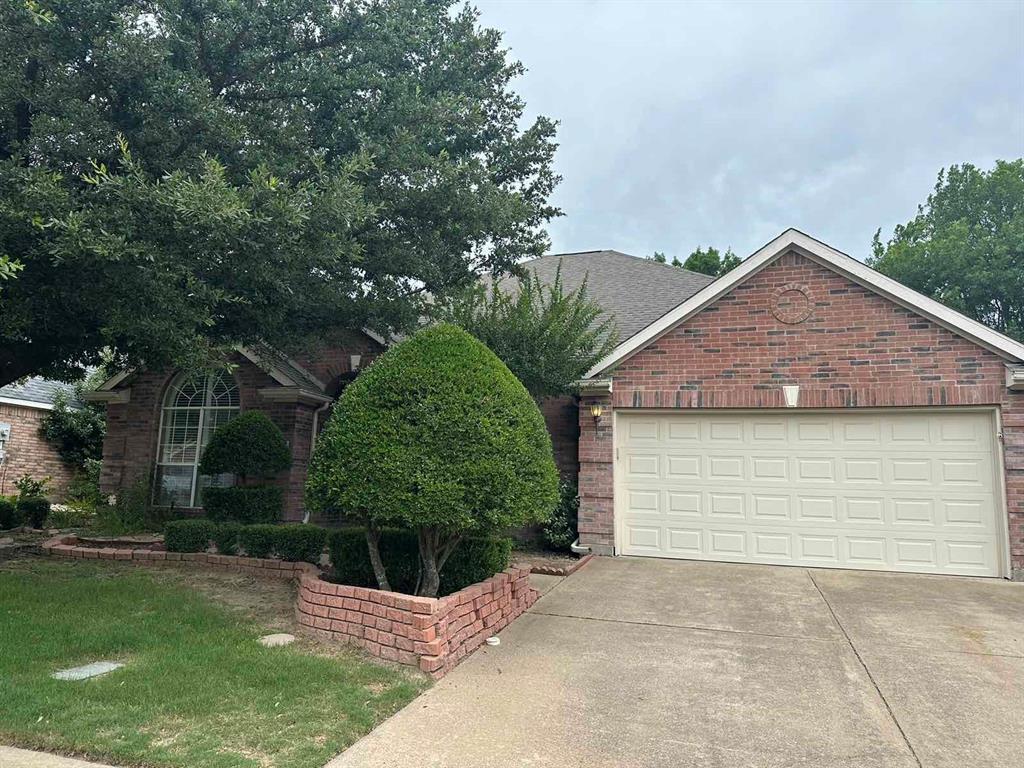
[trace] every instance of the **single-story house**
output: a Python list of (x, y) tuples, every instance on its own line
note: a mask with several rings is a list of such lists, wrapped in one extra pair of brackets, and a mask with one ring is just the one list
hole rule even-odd
[(38, 480), (51, 477), (52, 498), (60, 500), (75, 471), (61, 458), (55, 447), (39, 433), (44, 416), (53, 409), (58, 393), (65, 393), (72, 406), (82, 406), (75, 398), (73, 385), (32, 376), (23, 382), (0, 387), (0, 495), (12, 495), (17, 492), (14, 483), (26, 474)]
[[(580, 544), (605, 554), (986, 576), (1024, 575), (1024, 346), (908, 288), (799, 231), (789, 229), (718, 280), (609, 250), (549, 256), (524, 264), (545, 281), (561, 263), (563, 283), (571, 290), (587, 275), (590, 293), (618, 322), (620, 343), (581, 380), (579, 398), (546, 402), (544, 409), (562, 472), (577, 474), (580, 491)], [(293, 361), (264, 350), (240, 350), (234, 373), (192, 378), (173, 371), (124, 373), (106, 382), (94, 396), (109, 403), (102, 485), (109, 492), (139, 478), (153, 478), (156, 502), (186, 508), (200, 507), (203, 482), (196, 468), (201, 447), (215, 426), (243, 408), (263, 409), (283, 428), (296, 460), (285, 482), (288, 518), (302, 518), (302, 489), (308, 458), (329, 405), (346, 381), (384, 349), (384, 340), (367, 331), (352, 331), (341, 346), (311, 360)]]

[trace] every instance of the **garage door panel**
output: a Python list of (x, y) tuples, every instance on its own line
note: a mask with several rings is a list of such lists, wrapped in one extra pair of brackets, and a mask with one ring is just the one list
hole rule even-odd
[(641, 428), (632, 429), (631, 414), (619, 412), (616, 500), (622, 553), (754, 562), (983, 575), (999, 575), (999, 542), (991, 417), (984, 413), (916, 412), (825, 413), (763, 416), (689, 414), (640, 418)]

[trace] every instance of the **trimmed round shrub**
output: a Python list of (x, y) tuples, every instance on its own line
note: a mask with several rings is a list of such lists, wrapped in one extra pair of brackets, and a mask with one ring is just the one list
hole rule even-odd
[(291, 467), (292, 460), (291, 453), (281, 430), (262, 412), (249, 410), (216, 429), (202, 455), (199, 470), (204, 475), (233, 474), (240, 478), (269, 478)]
[(269, 557), (274, 552), (277, 541), (276, 533), (279, 526), (261, 524), (244, 526), (239, 530), (239, 545), (248, 557), (263, 558)]
[(23, 521), (22, 513), (18, 509), (14, 499), (4, 496), (0, 496), (0, 530), (14, 528), (22, 525)]
[(219, 554), (228, 555), (235, 555), (238, 550), (240, 533), (244, 526), (240, 523), (228, 522), (215, 525), (211, 539)]
[(257, 486), (210, 487), (203, 490), (203, 503), (206, 516), (216, 522), (232, 521), (245, 524), (262, 523), (273, 523), (280, 519), (283, 508), (283, 490), (277, 486)]
[(306, 562), (317, 564), (324, 550), (327, 540), (327, 531), (317, 526), (301, 524), (276, 526), (275, 534), (274, 553), (283, 560), (293, 562)]
[(167, 522), (164, 529), (164, 541), (167, 551), (174, 552), (205, 552), (214, 536), (216, 527), (211, 521), (204, 519), (182, 519)]
[(17, 511), (24, 523), (35, 529), (39, 529), (43, 527), (50, 513), (51, 504), (46, 498), (38, 496), (19, 497), (16, 503)]
[(546, 521), (558, 499), (558, 475), (545, 422), (535, 402), (509, 369), (486, 347), (463, 330), (444, 324), (427, 328), (388, 350), (344, 390), (317, 444), (307, 484), (307, 507), (316, 512), (346, 516), (380, 528), (390, 526), (420, 531), (421, 594), (436, 595), (445, 557), (461, 536), (489, 536), (511, 528)]

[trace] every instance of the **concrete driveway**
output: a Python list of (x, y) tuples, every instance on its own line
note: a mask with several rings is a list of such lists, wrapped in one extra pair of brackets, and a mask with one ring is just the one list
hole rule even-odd
[(571, 577), (553, 585), (531, 610), (501, 634), (501, 646), (481, 649), (445, 679), (331, 763), (329, 768), (495, 768), (531, 766), (550, 768), (659, 767), (967, 768), (1024, 766), (1024, 585), (994, 580), (624, 558), (599, 558)]

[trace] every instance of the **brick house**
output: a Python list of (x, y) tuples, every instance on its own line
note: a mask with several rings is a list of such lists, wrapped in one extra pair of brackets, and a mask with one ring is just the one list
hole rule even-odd
[[(547, 256), (523, 265), (548, 282), (561, 264), (563, 286), (571, 291), (586, 278), (591, 296), (616, 319), (621, 343), (580, 382), (580, 396), (543, 403), (560, 470), (579, 477), (580, 543), (598, 553), (993, 576), (1024, 570), (1024, 346), (869, 269), (859, 262), (795, 230), (788, 230), (719, 280), (608, 250)], [(142, 478), (155, 480), (155, 501), (189, 509), (199, 507), (204, 479), (197, 476), (198, 451), (214, 426), (244, 408), (264, 409), (284, 431), (296, 458), (286, 479), (286, 518), (302, 519), (302, 485), (317, 431), (342, 384), (384, 349), (384, 340), (367, 331), (354, 331), (315, 360), (293, 361), (267, 351), (240, 350), (233, 374), (192, 381), (173, 371), (120, 374), (92, 395), (109, 404), (102, 485), (109, 492)]]
[(39, 433), (44, 416), (52, 410), (58, 393), (66, 393), (74, 404), (72, 385), (34, 377), (24, 382), (0, 387), (0, 495), (16, 494), (15, 481), (27, 474), (38, 480), (51, 477), (52, 499), (60, 501), (75, 472), (61, 458), (55, 447)]

